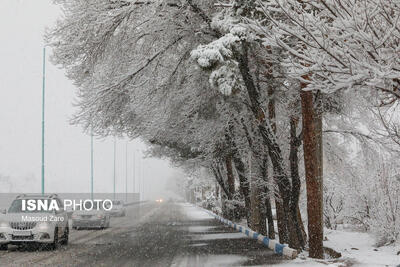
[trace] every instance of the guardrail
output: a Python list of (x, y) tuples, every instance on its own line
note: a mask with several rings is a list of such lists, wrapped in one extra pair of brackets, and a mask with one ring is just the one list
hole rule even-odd
[(256, 240), (275, 252), (276, 254), (284, 256), (292, 259), (296, 258), (298, 254), (297, 250), (290, 248), (286, 245), (281, 244), (275, 240), (271, 239), (256, 232), (248, 228), (235, 223), (220, 216), (213, 213), (208, 210), (204, 210), (208, 213), (214, 217), (219, 221), (242, 233), (251, 238)]

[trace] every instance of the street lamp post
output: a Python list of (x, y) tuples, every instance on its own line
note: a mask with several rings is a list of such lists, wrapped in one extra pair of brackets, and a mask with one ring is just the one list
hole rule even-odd
[(142, 173), (141, 175), (142, 164), (141, 166), (142, 162), (140, 157), (139, 156), (138, 173), (138, 190), (139, 196), (139, 200), (140, 202), (142, 198), (141, 191), (141, 179)]
[(93, 201), (94, 185), (94, 163), (93, 146), (93, 129), (91, 132), (91, 198)]
[(116, 139), (114, 136), (114, 161), (113, 178), (113, 197), (115, 200), (116, 182)]
[(42, 134), (41, 155), (41, 191), (42, 195), (44, 194), (45, 190), (45, 148), (44, 150), (45, 144), (45, 94), (45, 81), (46, 65), (45, 67), (46, 59), (46, 48), (44, 45), (43, 50), (43, 59), (42, 80)]
[(144, 197), (145, 195), (145, 184), (144, 180), (145, 170), (145, 163), (142, 157), (141, 162), (141, 187), (142, 201), (146, 199)]
[(133, 191), (131, 192), (135, 193), (136, 191), (136, 187), (135, 182), (136, 184), (135, 177), (136, 168), (135, 163), (135, 150), (133, 150), (133, 189), (132, 187)]
[(125, 203), (127, 203), (128, 189), (128, 142), (126, 142), (125, 159)]
[(143, 172), (142, 181), (142, 188), (143, 196), (143, 200), (145, 200), (145, 194), (147, 198), (147, 194), (146, 181), (145, 183), (146, 178), (145, 178), (147, 174), (146, 171), (146, 162), (143, 162), (142, 167), (143, 167), (142, 174)]

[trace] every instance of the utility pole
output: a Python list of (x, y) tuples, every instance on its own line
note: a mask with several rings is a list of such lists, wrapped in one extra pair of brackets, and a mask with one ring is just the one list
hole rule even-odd
[(145, 192), (145, 184), (144, 180), (145, 170), (145, 161), (144, 163), (143, 159), (142, 157), (141, 172), (142, 176), (141, 174), (142, 181), (141, 179), (142, 191), (141, 189), (142, 193), (142, 200), (146, 199), (144, 198)]
[(125, 164), (125, 203), (127, 203), (128, 189), (128, 142), (126, 142)]
[(142, 198), (141, 191), (141, 175), (142, 177), (141, 172), (142, 167), (141, 164), (141, 159), (139, 156), (138, 172), (138, 190), (139, 196), (139, 200), (140, 202)]
[(131, 192), (135, 193), (136, 192), (136, 188), (134, 187), (136, 187), (135, 182), (136, 184), (135, 177), (136, 168), (135, 163), (135, 150), (133, 150), (133, 191)]
[(144, 198), (146, 189), (145, 184), (145, 180), (144, 178), (146, 173), (145, 172), (145, 162), (143, 162), (142, 165), (142, 192), (143, 196), (142, 200), (146, 199)]
[(45, 83), (46, 65), (45, 67), (46, 59), (46, 46), (44, 46), (43, 49), (43, 55), (42, 84), (42, 134), (41, 155), (41, 191), (42, 195), (44, 194), (45, 190), (45, 141)]
[(115, 201), (116, 187), (116, 139), (114, 136), (114, 160), (113, 177), (113, 198)]
[(94, 185), (94, 161), (93, 144), (93, 130), (91, 130), (91, 198), (93, 201)]

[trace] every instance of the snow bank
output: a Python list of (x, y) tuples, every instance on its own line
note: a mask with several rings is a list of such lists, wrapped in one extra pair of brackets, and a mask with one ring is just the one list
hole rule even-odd
[(194, 233), (192, 232), (197, 233), (205, 233), (216, 228), (215, 226), (189, 226), (188, 231)]
[(325, 235), (329, 241), (324, 241), (324, 246), (332, 248), (342, 253), (342, 258), (338, 259), (331, 259), (321, 260), (309, 258), (306, 252), (301, 253), (298, 258), (292, 261), (276, 265), (282, 267), (311, 266), (323, 266), (340, 267), (344, 266), (365, 267), (393, 267), (400, 266), (400, 256), (396, 255), (400, 249), (400, 245), (394, 246), (389, 246), (378, 248), (374, 246), (375, 242), (374, 238), (368, 233), (333, 230), (325, 229)]
[(215, 234), (197, 235), (196, 236), (194, 235), (192, 236), (192, 240), (197, 240), (195, 241), (202, 240), (209, 240), (228, 239), (236, 239), (247, 238), (244, 234), (240, 233), (217, 233), (219, 234)]
[(190, 204), (182, 204), (179, 206), (181, 206), (185, 214), (189, 219), (194, 220), (207, 220), (214, 219), (214, 217), (213, 217), (204, 211)]
[(374, 238), (370, 234), (366, 233), (357, 232), (325, 230), (325, 234), (328, 239), (329, 240), (324, 242), (324, 246), (330, 247), (341, 252), (343, 257), (348, 258), (354, 258), (356, 262), (355, 266), (372, 266), (376, 267), (381, 266), (395, 266), (400, 265), (400, 255), (396, 255), (399, 250), (400, 252), (400, 245), (395, 245), (376, 248)]

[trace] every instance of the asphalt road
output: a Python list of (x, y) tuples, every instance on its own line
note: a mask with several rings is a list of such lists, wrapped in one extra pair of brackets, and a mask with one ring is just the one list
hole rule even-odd
[(15, 247), (5, 251), (0, 251), (0, 266), (141, 266), (158, 267), (156, 266), (188, 266), (192, 267), (201, 266), (240, 266), (263, 265), (268, 266), (282, 261), (281, 257), (275, 255), (267, 249), (253, 240), (240, 236), (230, 228), (224, 226), (213, 220), (192, 220), (186, 215), (181, 204), (167, 203), (145, 203), (138, 205), (132, 206), (127, 209), (127, 216), (112, 219), (110, 228), (105, 230), (72, 230), (70, 234), (70, 245), (61, 247), (56, 251), (31, 251)]

